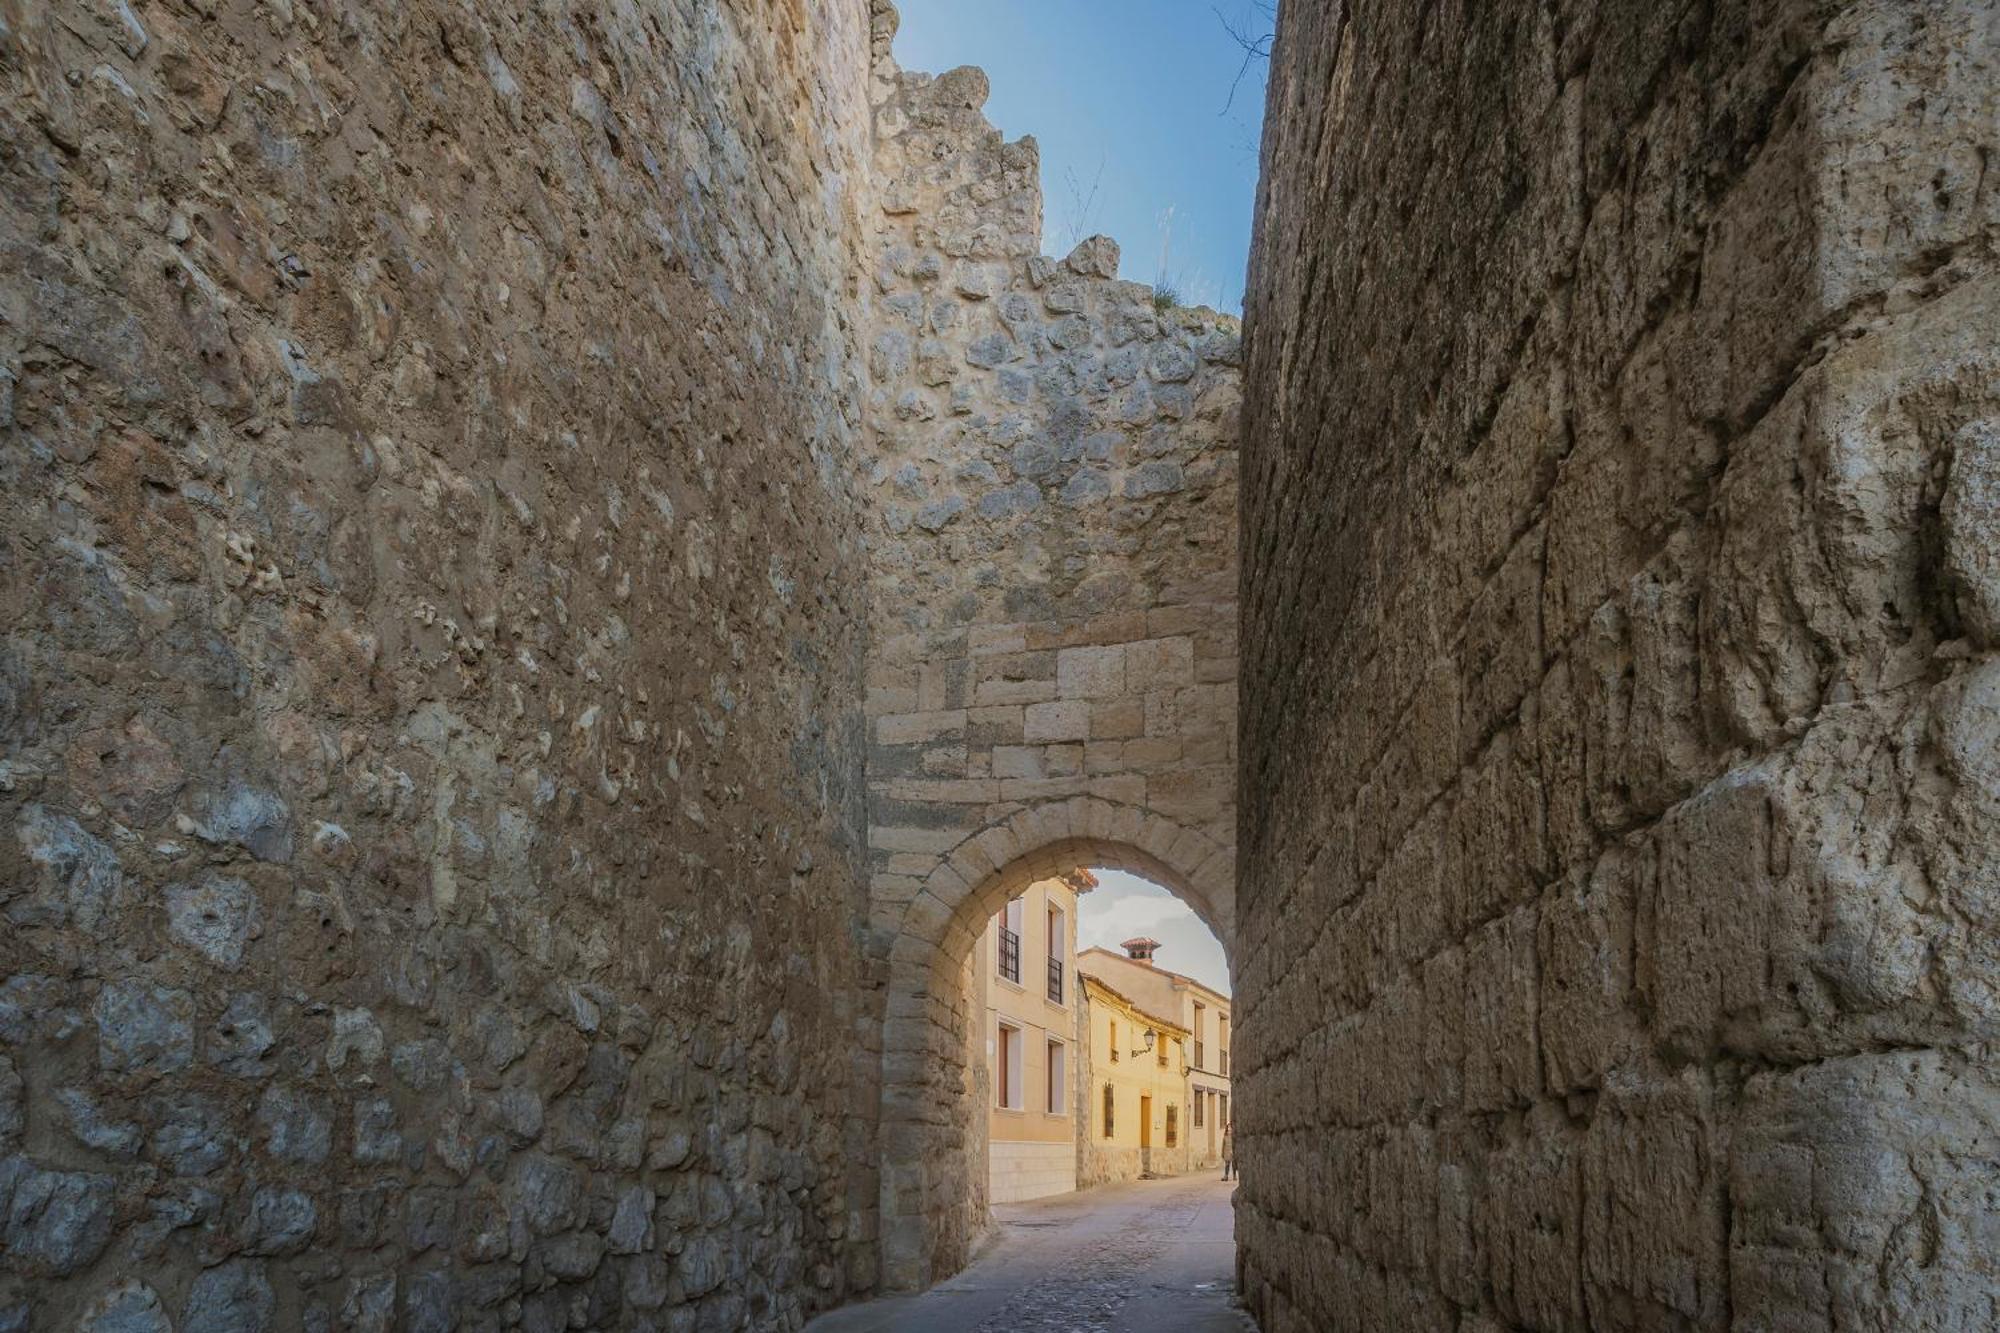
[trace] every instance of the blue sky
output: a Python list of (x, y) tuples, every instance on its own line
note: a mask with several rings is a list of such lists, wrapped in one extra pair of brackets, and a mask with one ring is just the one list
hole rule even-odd
[(1118, 953), (1121, 940), (1144, 934), (1161, 942), (1154, 959), (1159, 966), (1192, 977), (1223, 994), (1231, 994), (1227, 962), (1220, 943), (1192, 911), (1166, 889), (1126, 872), (1098, 869), (1099, 886), (1081, 897), (1078, 912), (1077, 946), (1080, 951), (1096, 944)]
[(1257, 151), (1263, 108), (1264, 62), (1254, 61), (1223, 115), (1243, 54), (1216, 13), (1261, 36), (1271, 23), (1255, 0), (898, 0), (902, 21), (894, 49), (902, 68), (934, 74), (968, 63), (987, 70), (993, 90), (985, 114), (1010, 139), (1032, 134), (1040, 143), (1045, 201), (1044, 250), (1060, 256), (1085, 235), (1107, 233), (1121, 245), (1121, 277), (1152, 283), (1164, 272), (1185, 301), (1240, 313), (1258, 165)]

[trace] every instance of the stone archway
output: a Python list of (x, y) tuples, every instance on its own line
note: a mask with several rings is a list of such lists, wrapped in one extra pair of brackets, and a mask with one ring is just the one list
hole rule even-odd
[(1234, 916), (1234, 850), (1199, 830), (1136, 806), (1082, 796), (1022, 809), (939, 854), (921, 889), (903, 906), (889, 953), (883, 1033), (880, 1186), (882, 1278), (888, 1288), (917, 1288), (950, 1274), (963, 1264), (986, 1221), (983, 1122), (967, 1074), (978, 1054), (969, 968), (980, 927), (1007, 900), (1035, 882), (1085, 866), (1130, 870), (1176, 893), (1230, 948)]
[(933, 77), (899, 70), (890, 54), (894, 8), (877, 3), (873, 96), (876, 114), (867, 398), (870, 614), (867, 719), (868, 918), (872, 979), (881, 989), (880, 1092), (875, 1123), (854, 1130), (877, 1144), (849, 1181), (854, 1226), (878, 1234), (881, 1286), (915, 1288), (957, 1269), (985, 1218), (984, 1182), (969, 1122), (964, 975), (984, 914), (1031, 879), (1089, 865), (1131, 868), (1182, 895), (1227, 945), (1234, 933), (1237, 629), (1237, 456), (1241, 345), (1237, 320), (1161, 298), (1147, 285), (1120, 280), (1118, 246), (1095, 236), (1061, 259), (1041, 255), (1039, 162), (1032, 139), (1008, 142), (982, 115), (986, 77), (967, 67)]

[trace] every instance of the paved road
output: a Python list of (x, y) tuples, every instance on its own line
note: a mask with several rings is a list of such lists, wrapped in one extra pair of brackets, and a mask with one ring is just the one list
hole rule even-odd
[(807, 1333), (1165, 1333), (1251, 1333), (1255, 1327), (1234, 1305), (1233, 1188), (1213, 1172), (1104, 1188), (994, 1209), (1000, 1235), (964, 1272), (921, 1295), (889, 1298), (837, 1311), (807, 1324)]

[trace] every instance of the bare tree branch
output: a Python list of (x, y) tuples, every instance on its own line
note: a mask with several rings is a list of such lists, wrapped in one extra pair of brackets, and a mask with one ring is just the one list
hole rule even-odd
[(1269, 60), (1274, 39), (1277, 10), (1276, 0), (1258, 0), (1256, 7), (1272, 26), (1272, 30), (1254, 36), (1254, 29), (1229, 19), (1218, 7), (1210, 6), (1228, 35), (1244, 52), (1244, 58), (1231, 84), (1226, 102), (1219, 115), (1228, 115), (1243, 80), (1256, 60)]

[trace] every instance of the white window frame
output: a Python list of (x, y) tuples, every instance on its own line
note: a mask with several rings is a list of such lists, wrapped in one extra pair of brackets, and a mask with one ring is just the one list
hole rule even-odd
[(1045, 1082), (1048, 1104), (1045, 1108), (1046, 1113), (1053, 1115), (1068, 1115), (1067, 1084), (1067, 1063), (1066, 1044), (1059, 1038), (1048, 1036), (1045, 1045)]
[(994, 1088), (996, 1105), (999, 1109), (1020, 1111), (1024, 1108), (1023, 1086), (1025, 1033), (1020, 1025), (1001, 1019), (996, 1021), (996, 1051)]

